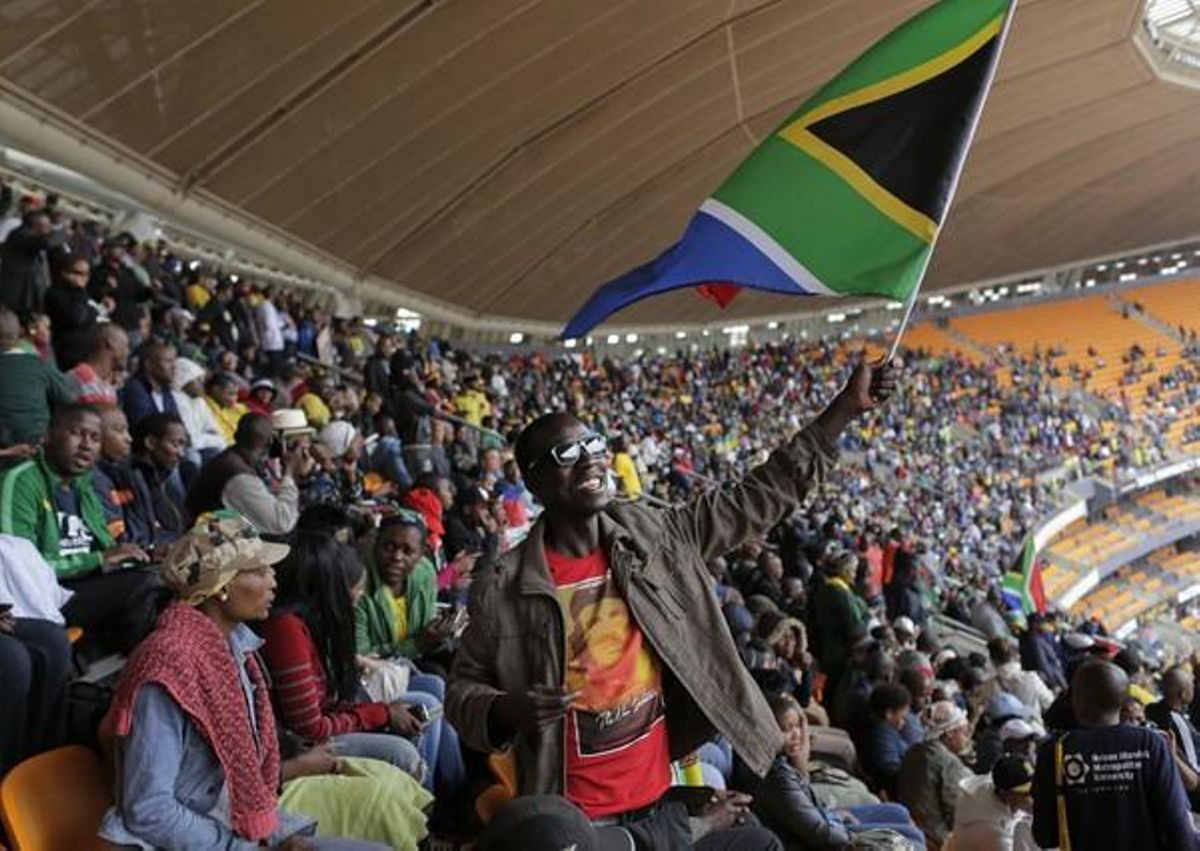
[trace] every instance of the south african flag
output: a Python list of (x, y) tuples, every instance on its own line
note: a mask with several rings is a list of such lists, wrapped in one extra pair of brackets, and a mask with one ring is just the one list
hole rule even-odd
[(947, 212), (997, 64), (1016, 0), (941, 0), (879, 41), (787, 118), (698, 209), (681, 240), (656, 259), (602, 286), (564, 328), (563, 338), (579, 337), (621, 308), (651, 295), (693, 285), (724, 306), (742, 286), (795, 295), (877, 296), (904, 301), (918, 288), (939, 230)]

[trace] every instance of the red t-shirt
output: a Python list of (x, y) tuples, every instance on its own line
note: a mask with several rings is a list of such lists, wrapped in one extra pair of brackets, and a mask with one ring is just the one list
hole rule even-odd
[(563, 612), (567, 651), (565, 685), (567, 692), (581, 692), (566, 715), (566, 797), (592, 818), (635, 810), (657, 801), (671, 785), (670, 758), (663, 697), (661, 663), (643, 635), (615, 585), (602, 549), (576, 560), (547, 549), (547, 560)]

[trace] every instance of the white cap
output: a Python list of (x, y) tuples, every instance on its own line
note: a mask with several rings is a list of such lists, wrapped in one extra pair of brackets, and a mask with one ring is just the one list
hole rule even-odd
[(342, 456), (352, 447), (357, 436), (357, 431), (352, 424), (345, 421), (338, 420), (329, 423), (319, 433), (318, 440), (335, 456)]
[(902, 616), (895, 619), (892, 623), (893, 632), (903, 632), (916, 637), (920, 632), (912, 620), (906, 616)]
[(205, 368), (191, 359), (180, 356), (174, 361), (173, 382), (173, 387), (180, 391), (185, 386), (193, 381), (204, 377), (206, 373)]
[(1006, 742), (1012, 740), (1022, 740), (1039, 735), (1036, 730), (1026, 721), (1017, 717), (1006, 722), (1000, 729), (999, 735), (1002, 742)]
[(1076, 632), (1072, 632), (1064, 636), (1063, 640), (1067, 647), (1076, 651), (1089, 649), (1095, 645), (1094, 639), (1086, 634)]

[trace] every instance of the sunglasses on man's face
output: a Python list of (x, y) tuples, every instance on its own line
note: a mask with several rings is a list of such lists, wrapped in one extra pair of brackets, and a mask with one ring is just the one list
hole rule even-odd
[(549, 460), (560, 467), (572, 467), (584, 458), (591, 459), (603, 457), (607, 454), (607, 441), (603, 436), (593, 433), (589, 433), (578, 439), (561, 443), (550, 448), (544, 457), (536, 460), (530, 468), (534, 469)]

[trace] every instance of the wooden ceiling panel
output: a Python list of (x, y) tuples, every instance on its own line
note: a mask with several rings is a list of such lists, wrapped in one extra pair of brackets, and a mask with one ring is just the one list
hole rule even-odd
[[(480, 227), (479, 238), (494, 237), (493, 227), (526, 215), (522, 200), (540, 204), (545, 208), (533, 216), (561, 220), (561, 212), (545, 204), (546, 189), (558, 190), (567, 204), (571, 203), (571, 182), (578, 181), (578, 168), (587, 168), (592, 175), (589, 188), (610, 196), (679, 160), (681, 156), (735, 124), (734, 103), (721, 34), (711, 35), (594, 108), (581, 113), (484, 183), (454, 211), (421, 232), (379, 266), (403, 275), (439, 274), (440, 253), (467, 244), (473, 227)], [(555, 166), (559, 168), (540, 192), (535, 186), (524, 199), (514, 193), (528, 186), (530, 175)], [(580, 165), (558, 162), (561, 157), (575, 157)], [(486, 249), (479, 252), (486, 263)], [(496, 221), (483, 219), (490, 214)]]
[[(508, 158), (580, 110), (586, 110), (603, 94), (633, 85), (639, 73), (652, 73), (664, 45), (681, 47), (719, 22), (709, 2), (709, 15), (692, 17), (692, 28), (680, 29), (677, 22), (666, 28), (607, 18), (591, 30), (545, 54), (541, 62), (528, 64), (519, 74), (499, 82), (483, 103), (467, 101), (448, 111), (441, 122), (405, 139), (381, 160), (336, 190), (355, 200), (369, 194), (370, 201), (333, 227), (312, 205), (286, 222), (300, 233), (319, 232), (322, 246), (365, 265), (469, 186), (500, 166)], [(627, 11), (644, 19), (650, 0), (640, 0)], [(488, 102), (507, 105), (506, 109), (488, 107)], [(634, 34), (621, 41), (622, 31)], [(536, 98), (521, 93), (536, 90)]]
[(1035, 134), (1043, 122), (1054, 119), (1067, 110), (1099, 102), (1111, 105), (1115, 98), (1122, 97), (1138, 86), (1157, 83), (1157, 79), (1131, 45), (1122, 42), (1097, 51), (1070, 57), (1036, 72), (1005, 76), (997, 81), (987, 103), (977, 137), (979, 141), (1022, 128)]
[[(263, 4), (263, 0), (209, 0), (183, 5), (149, 0), (108, 0), (87, 4), (78, 0), (74, 3), (50, 4), (63, 7), (62, 18), (41, 30), (29, 41), (7, 43), (8, 37), (25, 29), (19, 25), (0, 38), (6, 49), (0, 52), (0, 75), (72, 116), (82, 116), (117, 92), (171, 61), (194, 44), (235, 28), (251, 12)], [(29, 6), (23, 3), (11, 3), (12, 7)], [(33, 4), (44, 9), (46, 4)]]
[(390, 0), (365, 0), (352, 6), (332, 24), (327, 24), (322, 16), (312, 16), (318, 27), (311, 39), (294, 43), (284, 50), (278, 60), (238, 86), (224, 85), (220, 94), (207, 103), (189, 109), (186, 114), (173, 122), (173, 128), (156, 140), (148, 153), (177, 172), (185, 173), (214, 153), (212, 139), (232, 139), (258, 123), (293, 96), (333, 69), (405, 10)]
[(1016, 45), (1015, 49), (1007, 49), (998, 72), (998, 80), (1029, 74), (1057, 64), (1071, 57), (1085, 55), (1128, 39), (1139, 3), (1135, 0), (1040, 0), (1032, 3), (1022, 2), (1018, 7), (1008, 45)]
[(842, 1), (822, 4), (785, 2), (766, 7), (737, 21), (731, 28), (745, 114), (755, 114), (784, 100), (791, 100), (797, 104), (836, 74), (857, 54), (913, 13), (922, 5), (920, 0), (893, 0), (887, 3), (859, 3)]
[(362, 147), (377, 144), (381, 130), (374, 122), (383, 122), (382, 132), (390, 136), (403, 129), (432, 120), (445, 105), (418, 103), (425, 111), (407, 112), (404, 100), (414, 86), (429, 85), (431, 80), (442, 77), (443, 94), (452, 94), (498, 73), (498, 68), (482, 69), (461, 61), (480, 41), (492, 38), (497, 30), (521, 15), (532, 15), (538, 0), (491, 0), (485, 3), (448, 3), (419, 18), (412, 26), (362, 60), (322, 92), (249, 143), (218, 172), (206, 177), (205, 187), (252, 210), (252, 199), (279, 183), (296, 182), (320, 190), (341, 180), (339, 171), (362, 159)]
[[(750, 143), (738, 129), (727, 131), (683, 160), (645, 181), (581, 223), (557, 245), (525, 270), (522, 278), (506, 287), (487, 287), (479, 309), (501, 310), (509, 302), (549, 318), (570, 313), (584, 301), (592, 289), (589, 278), (605, 280), (648, 261), (681, 236), (693, 209), (711, 192), (712, 187), (750, 151)], [(589, 271), (587, 276), (580, 276), (580, 269)]]
[[(240, 18), (236, 26), (223, 28), (183, 50), (149, 74), (88, 107), (81, 119), (137, 150), (156, 151), (161, 140), (173, 138), (197, 118), (268, 75), (305, 46), (325, 47), (325, 55), (308, 55), (309, 72), (318, 71), (349, 50), (369, 32), (385, 24), (388, 14), (387, 3), (362, 3), (331, 31), (320, 13), (326, 0), (293, 0), (286, 16), (269, 5), (257, 6)], [(284, 96), (303, 86), (304, 78), (278, 79), (275, 92), (258, 86), (250, 122), (271, 111)], [(158, 157), (162, 163), (185, 173), (193, 161)], [(359, 34), (352, 40), (324, 37), (341, 31)], [(211, 149), (211, 140), (206, 148), (195, 151), (194, 159), (202, 159)], [(210, 139), (217, 138), (208, 127), (203, 135)], [(230, 127), (231, 134), (243, 128)]]
[[(426, 157), (414, 158), (396, 147), (396, 135), (421, 142), (435, 136), (443, 150), (466, 134), (476, 130), (487, 132), (523, 103), (543, 98), (539, 88), (560, 76), (571, 73), (581, 57), (572, 47), (577, 35), (605, 20), (620, 16), (621, 4), (606, 7), (603, 15), (596, 12), (603, 7), (578, 3), (553, 5), (561, 14), (548, 17), (540, 7), (536, 15), (532, 11), (477, 43), (471, 57), (455, 63), (460, 72), (450, 78), (429, 75), (385, 109), (380, 110), (358, 128), (361, 141), (335, 163), (333, 168), (354, 174), (386, 157), (397, 157), (410, 173), (428, 168)], [(249, 201), (253, 210), (268, 218), (283, 218), (298, 203), (293, 182), (282, 182)], [(520, 143), (520, 127), (506, 134), (500, 131), (488, 135), (499, 148), (506, 148)], [(453, 171), (457, 174), (485, 163), (461, 161)], [(334, 182), (337, 172), (331, 170), (327, 184), (343, 194), (340, 184)], [(319, 160), (312, 163), (316, 175), (324, 174)], [(577, 79), (575, 95), (583, 84)], [(425, 116), (424, 120), (414, 121), (412, 116)], [(444, 187), (447, 196), (454, 190)]]

